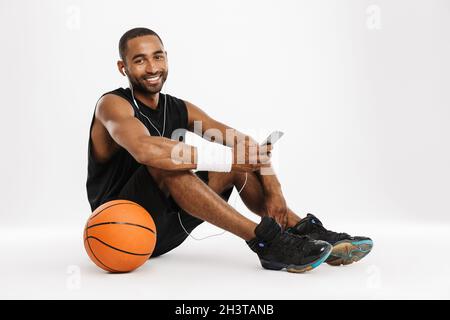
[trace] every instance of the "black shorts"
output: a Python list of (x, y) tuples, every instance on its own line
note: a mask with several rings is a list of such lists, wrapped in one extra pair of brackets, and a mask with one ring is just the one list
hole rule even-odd
[[(118, 199), (130, 200), (139, 204), (147, 210), (152, 217), (155, 223), (157, 232), (157, 242), (152, 257), (155, 257), (166, 253), (180, 245), (188, 236), (180, 224), (178, 214), (179, 211), (182, 223), (185, 229), (190, 233), (199, 225), (204, 221), (193, 216), (181, 209), (171, 196), (167, 197), (158, 186), (146, 167), (147, 166), (141, 165), (130, 178), (120, 192)], [(208, 184), (208, 171), (198, 171), (194, 173), (203, 181)], [(233, 190), (233, 186), (219, 195), (227, 202)]]

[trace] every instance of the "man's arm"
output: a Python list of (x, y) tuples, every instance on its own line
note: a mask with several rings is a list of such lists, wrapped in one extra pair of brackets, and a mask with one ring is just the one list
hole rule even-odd
[[(244, 134), (235, 129), (228, 126), (214, 119), (201, 109), (195, 105), (185, 100), (188, 112), (188, 130), (197, 134), (199, 134), (200, 132), (194, 131), (194, 121), (200, 121), (201, 123), (201, 134), (202, 138), (208, 137), (212, 135), (215, 130), (219, 130), (223, 139), (223, 144), (227, 146), (232, 147), (236, 145), (236, 141), (242, 141), (247, 135)], [(234, 142), (233, 140), (227, 141), (227, 130), (233, 130), (228, 133), (234, 133), (235, 138)], [(209, 134), (204, 135), (207, 130)]]
[[(236, 141), (243, 141), (247, 136), (255, 144), (259, 144), (249, 136), (212, 118), (205, 112), (201, 109), (188, 101), (185, 101), (188, 111), (188, 130), (194, 132), (194, 121), (201, 121), (202, 127), (202, 138), (206, 131), (215, 129), (220, 131), (224, 140), (222, 144), (232, 147), (236, 145)], [(273, 174), (261, 174), (260, 170), (255, 171), (263, 186), (267, 194), (268, 193), (276, 193), (281, 192), (281, 185), (271, 167), (269, 168), (265, 167), (264, 170), (272, 171)], [(231, 130), (235, 139), (230, 141), (227, 140), (227, 130)]]
[[(109, 94), (102, 97), (99, 101), (96, 110), (96, 116), (107, 130), (114, 141), (119, 145), (124, 148), (134, 157), (136, 161), (142, 164), (166, 170), (188, 170), (196, 168), (196, 148), (164, 137), (157, 137), (151, 136), (148, 130), (139, 120), (134, 117), (134, 110), (125, 100), (112, 94)], [(185, 152), (191, 155), (191, 159), (190, 163), (175, 163), (172, 159), (172, 149), (177, 145), (182, 147), (182, 151), (181, 156)]]
[[(287, 205), (282, 192), (281, 185), (271, 166), (262, 169), (270, 171), (271, 174), (261, 174), (261, 169), (254, 171), (262, 186), (265, 194), (265, 206), (268, 215), (274, 217), (282, 227), (286, 227), (287, 223)], [(213, 129), (219, 130), (224, 138), (223, 144), (234, 147), (236, 141), (227, 141), (226, 131), (230, 129), (234, 133), (238, 140), (243, 140), (246, 135), (222, 123), (211, 118), (203, 111), (192, 103), (186, 102), (188, 110), (188, 116), (189, 130), (194, 131), (194, 121), (202, 121), (202, 138), (204, 135), (205, 131)], [(250, 138), (254, 144), (258, 144), (254, 139)]]

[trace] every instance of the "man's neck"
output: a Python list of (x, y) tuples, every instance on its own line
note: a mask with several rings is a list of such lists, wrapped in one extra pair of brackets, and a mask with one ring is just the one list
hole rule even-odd
[(152, 109), (156, 110), (158, 105), (159, 99), (159, 93), (153, 94), (147, 94), (136, 91), (135, 93), (134, 91), (135, 98), (137, 99)]

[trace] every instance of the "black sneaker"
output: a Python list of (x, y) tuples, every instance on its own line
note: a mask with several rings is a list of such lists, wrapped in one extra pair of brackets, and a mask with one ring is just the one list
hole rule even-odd
[(285, 269), (289, 272), (300, 273), (314, 269), (327, 259), (333, 247), (328, 243), (323, 241), (315, 241), (306, 236), (299, 236), (286, 232), (282, 232), (278, 223), (272, 218), (265, 216), (255, 230), (256, 238), (246, 241), (252, 251), (256, 252), (260, 260), (262, 267), (272, 270), (278, 270)]
[(372, 250), (373, 242), (369, 237), (357, 237), (351, 236), (346, 233), (337, 233), (326, 229), (318, 218), (312, 214), (308, 213), (307, 216), (300, 221), (293, 227), (286, 229), (287, 232), (297, 235), (306, 235), (315, 240), (321, 240), (329, 243), (334, 247), (326, 262), (331, 265), (335, 266), (346, 265), (356, 262), (363, 258)]

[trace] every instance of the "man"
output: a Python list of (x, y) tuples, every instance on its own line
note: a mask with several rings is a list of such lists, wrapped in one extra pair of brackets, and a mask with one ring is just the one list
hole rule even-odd
[[(156, 225), (158, 238), (153, 257), (161, 255), (180, 245), (194, 228), (203, 222), (207, 221), (242, 238), (258, 256), (263, 267), (268, 269), (301, 272), (313, 269), (325, 261), (333, 265), (347, 264), (360, 259), (370, 251), (373, 242), (368, 238), (355, 237), (326, 230), (318, 219), (310, 214), (302, 219), (287, 206), (276, 174), (261, 174), (262, 169), (271, 169), (270, 160), (271, 146), (259, 146), (254, 139), (208, 116), (203, 110), (191, 103), (160, 92), (168, 74), (167, 53), (160, 38), (154, 31), (144, 28), (135, 28), (125, 33), (120, 39), (119, 50), (121, 60), (117, 62), (118, 71), (129, 80), (130, 88), (120, 88), (105, 94), (99, 99), (91, 122), (88, 153), (87, 193), (92, 210), (109, 200), (124, 199), (140, 203), (152, 216)], [(201, 132), (195, 132), (207, 140), (212, 140), (210, 132), (214, 131), (221, 138), (208, 143), (203, 147), (191, 146), (172, 137), (180, 129), (194, 131), (194, 125), (201, 124)], [(245, 185), (240, 195), (249, 210), (262, 217), (261, 222), (257, 225), (242, 215), (227, 203), (234, 186), (240, 189)]]

